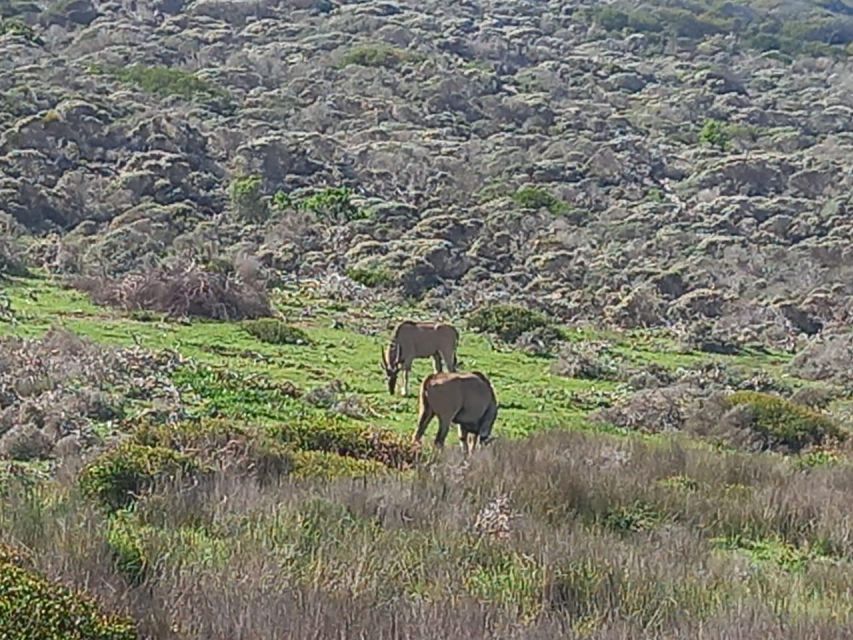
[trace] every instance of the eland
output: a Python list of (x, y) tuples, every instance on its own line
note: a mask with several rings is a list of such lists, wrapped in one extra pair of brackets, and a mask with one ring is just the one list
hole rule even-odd
[(432, 357), (434, 361), (434, 372), (442, 372), (442, 359), (450, 372), (455, 372), (457, 367), (456, 351), (459, 339), (458, 331), (452, 325), (441, 323), (403, 321), (395, 328), (390, 345), (381, 353), (381, 363), (387, 379), (389, 393), (393, 396), (396, 390), (399, 373), (403, 371), (403, 382), (402, 395), (407, 395), (412, 364), (415, 359)]
[(489, 441), (498, 410), (497, 398), (490, 382), (484, 374), (476, 371), (463, 373), (451, 372), (438, 372), (428, 375), (421, 384), (419, 422), (412, 441), (419, 444), (432, 418), (438, 415), (439, 427), (434, 443), (437, 448), (442, 448), (452, 423), (458, 424), (462, 449), (467, 457), (469, 453), (469, 436), (474, 436), (470, 452), (475, 450), (478, 442), (484, 444)]

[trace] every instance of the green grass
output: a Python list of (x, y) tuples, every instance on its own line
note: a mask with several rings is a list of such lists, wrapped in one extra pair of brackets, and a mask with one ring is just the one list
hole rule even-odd
[[(320, 418), (325, 413), (292, 396), (292, 387), (304, 392), (337, 380), (373, 409), (369, 424), (409, 433), (417, 421), (417, 387), (421, 378), (433, 370), (431, 360), (415, 360), (409, 397), (390, 396), (379, 363), (379, 353), (395, 323), (406, 316), (425, 317), (417, 309), (377, 306), (355, 310), (317, 298), (309, 288), (279, 290), (273, 298), (284, 322), (307, 335), (310, 344), (270, 344), (254, 337), (239, 323), (196, 320), (186, 323), (144, 319), (94, 305), (85, 296), (42, 278), (12, 278), (6, 290), (16, 319), (14, 323), (0, 323), (0, 334), (38, 337), (55, 324), (101, 343), (120, 346), (140, 345), (152, 349), (173, 348), (199, 365), (180, 369), (175, 379), (195, 396), (194, 407), (203, 415), (242, 415), (267, 423)], [(487, 336), (465, 328), (465, 319), (454, 319), (461, 332), (459, 355), (462, 370), (483, 370), (493, 382), (500, 404), (496, 436), (520, 436), (551, 427), (587, 427), (586, 414), (592, 409), (578, 398), (619, 395), (621, 386), (611, 381), (570, 379), (551, 374), (548, 358), (529, 356), (506, 347), (494, 347)], [(672, 369), (715, 360), (748, 369), (762, 369), (781, 379), (786, 356), (748, 351), (734, 357), (680, 352), (675, 341), (660, 333), (640, 331), (621, 333), (562, 327), (564, 338), (574, 341), (593, 339), (610, 341), (611, 351), (633, 365), (656, 364)], [(363, 323), (382, 328), (376, 336), (365, 335), (355, 329)], [(318, 311), (307, 320), (301, 312), (308, 305)]]

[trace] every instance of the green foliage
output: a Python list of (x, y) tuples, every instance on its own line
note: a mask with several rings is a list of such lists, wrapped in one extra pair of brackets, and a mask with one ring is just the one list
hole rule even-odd
[(377, 43), (373, 44), (359, 45), (349, 49), (342, 57), (339, 66), (344, 67), (351, 65), (357, 65), (371, 67), (384, 67), (395, 68), (408, 61), (415, 61), (422, 57), (413, 52), (385, 43)]
[(49, 581), (42, 576), (22, 566), (19, 554), (0, 551), (0, 638), (19, 640), (132, 640), (138, 638), (131, 620), (122, 617), (104, 614), (93, 601), (64, 587)]
[(280, 210), (292, 207), (300, 211), (309, 212), (322, 222), (341, 224), (356, 220), (368, 218), (367, 212), (356, 206), (352, 201), (353, 191), (345, 186), (327, 188), (305, 195), (298, 195), (288, 194), (280, 191), (275, 194), (272, 199), (274, 207)]
[(286, 344), (303, 345), (310, 345), (311, 341), (307, 334), (300, 328), (291, 326), (277, 319), (271, 318), (262, 318), (252, 320), (244, 321), (241, 325), (246, 331), (257, 339), (263, 342), (280, 345)]
[(513, 201), (521, 207), (527, 209), (540, 209), (544, 208), (555, 215), (567, 214), (570, 210), (569, 205), (552, 194), (551, 192), (544, 188), (533, 186), (526, 186), (518, 189), (512, 196)]
[(43, 45), (44, 41), (31, 27), (24, 23), (17, 20), (3, 19), (0, 22), (0, 36), (7, 34), (24, 38), (29, 43), (34, 44)]
[(745, 46), (761, 51), (776, 51), (788, 55), (799, 55), (803, 54), (841, 56), (849, 55), (844, 48), (849, 43), (853, 30), (847, 18), (839, 15), (829, 16), (820, 11), (799, 11), (796, 20), (779, 14), (770, 6), (750, 5), (756, 14), (752, 17), (726, 15), (721, 4), (703, 0), (637, 8), (624, 1), (585, 9), (579, 12), (608, 31), (621, 32), (630, 31), (643, 33), (653, 39), (665, 34), (698, 41), (715, 34), (736, 33)]
[(266, 375), (255, 375), (248, 377), (226, 366), (189, 365), (180, 368), (172, 375), (175, 383), (198, 396), (196, 407), (202, 415), (218, 417), (225, 416), (237, 418), (266, 418), (281, 419), (280, 409), (292, 405), (292, 400), (300, 395), (299, 390), (291, 383), (274, 381)]
[(466, 572), (465, 579), (466, 590), (475, 597), (518, 609), (523, 618), (530, 619), (538, 612), (541, 602), (541, 587), (543, 576), (543, 567), (532, 557), (508, 550), (499, 545), (486, 541), (476, 546), (471, 557), (467, 559), (471, 566)]
[(662, 486), (689, 492), (695, 491), (700, 488), (697, 480), (685, 475), (675, 475), (660, 480), (659, 483)]
[(740, 535), (733, 535), (724, 537), (714, 538), (711, 542), (718, 548), (727, 550), (743, 552), (756, 562), (771, 562), (790, 572), (796, 572), (804, 570), (809, 563), (827, 554), (819, 546), (809, 549), (802, 549), (778, 538), (754, 539)]
[(385, 269), (377, 268), (358, 268), (354, 267), (346, 270), (346, 275), (351, 279), (365, 286), (372, 288), (390, 287), (396, 284), (396, 279), (393, 273)]
[(764, 437), (766, 445), (771, 447), (782, 445), (798, 451), (809, 445), (819, 445), (829, 439), (845, 439), (845, 434), (830, 418), (818, 412), (785, 399), (770, 394), (750, 391), (739, 391), (730, 395), (727, 400), (730, 407), (743, 406), (749, 409), (751, 420), (750, 428)]
[(126, 506), (133, 502), (139, 494), (147, 489), (157, 480), (192, 474), (198, 471), (198, 467), (190, 457), (164, 447), (148, 446), (127, 442), (103, 453), (87, 465), (80, 473), (79, 484), (83, 494), (98, 501), (101, 505), (110, 510), (115, 510)]
[(112, 553), (116, 564), (116, 568), (134, 584), (138, 584), (145, 578), (150, 566), (144, 545), (144, 538), (146, 530), (137, 522), (132, 513), (126, 510), (119, 510), (110, 517), (106, 538), (106, 542)]
[(521, 306), (497, 304), (478, 309), (468, 317), (468, 326), (476, 331), (494, 334), (507, 343), (515, 342), (523, 333), (540, 328), (548, 328), (552, 326), (551, 321), (542, 313)]
[(606, 512), (601, 522), (607, 527), (618, 532), (641, 531), (650, 530), (659, 524), (663, 518), (660, 513), (647, 503), (638, 500), (632, 504), (617, 507)]
[(197, 419), (171, 424), (142, 423), (132, 433), (132, 442), (149, 447), (169, 449), (190, 457), (194, 465), (200, 468), (221, 467), (233, 467), (240, 473), (250, 473), (262, 479), (279, 476), (288, 472), (292, 466), (292, 451), (271, 437), (264, 428), (250, 426), (223, 419)]
[(699, 142), (705, 144), (718, 148), (720, 150), (725, 150), (728, 146), (730, 140), (730, 136), (724, 123), (713, 119), (706, 120), (699, 134)]
[(354, 425), (335, 416), (329, 416), (322, 419), (317, 419), (278, 424), (271, 428), (272, 433), (282, 442), (301, 450), (323, 451), (349, 457), (372, 460), (394, 468), (402, 469), (410, 466), (415, 460), (417, 456), (416, 450), (408, 438), (388, 430)]
[(188, 101), (203, 102), (226, 109), (232, 108), (231, 97), (225, 90), (193, 73), (180, 69), (161, 66), (151, 67), (139, 64), (122, 67), (102, 67), (95, 65), (90, 68), (93, 73), (109, 75), (126, 84), (133, 85), (147, 93), (164, 97), (178, 97)]
[(229, 186), (229, 195), (233, 209), (241, 219), (250, 222), (260, 222), (268, 217), (268, 209), (262, 198), (262, 178), (257, 175), (251, 175), (234, 179)]
[(291, 476), (296, 479), (319, 478), (329, 480), (340, 478), (356, 478), (372, 476), (388, 473), (389, 467), (379, 462), (369, 459), (355, 458), (324, 451), (298, 451), (294, 456), (294, 466)]

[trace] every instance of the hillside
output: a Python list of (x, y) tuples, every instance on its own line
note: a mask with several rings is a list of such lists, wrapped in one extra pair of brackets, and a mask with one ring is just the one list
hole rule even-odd
[(116, 2), (4, 0), (1, 73), (0, 212), (9, 231), (24, 236), (32, 262), (62, 273), (117, 276), (171, 255), (207, 261), (253, 255), (273, 277), (339, 272), (455, 312), (490, 299), (510, 297), (547, 309), (565, 321), (710, 330), (728, 340), (794, 348), (798, 338), (850, 322), (853, 85), (850, 55), (853, 21), (849, 4), (839, 2), (675, 2), (662, 4), (542, 2), (333, 2), (329, 0), (221, 0)]
[[(519, 1), (157, 0), (0, 0), (0, 636), (24, 640), (244, 640), (333, 638), (413, 640), (847, 638), (853, 636), (853, 544), (849, 519), (853, 475), (853, 8), (844, 0)], [(411, 442), (419, 408), (415, 391), (432, 362), (416, 361), (409, 396), (389, 395), (379, 358), (395, 324), (406, 317), (450, 321), (460, 330), (460, 368), (485, 372), (499, 397), (495, 440), (466, 460), (452, 431), (445, 452), (435, 451), (433, 422), (421, 448)]]

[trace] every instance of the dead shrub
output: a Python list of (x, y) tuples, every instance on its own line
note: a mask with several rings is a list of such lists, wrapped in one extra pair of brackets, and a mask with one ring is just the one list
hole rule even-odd
[(251, 269), (242, 269), (238, 272), (231, 269), (211, 271), (192, 263), (179, 261), (168, 265), (162, 265), (144, 272), (130, 274), (117, 278), (76, 278), (71, 281), (74, 287), (87, 293), (95, 303), (114, 307), (127, 311), (147, 310), (161, 312), (175, 318), (196, 317), (227, 321), (249, 319), (270, 316), (272, 312), (265, 284), (261, 280), (246, 276), (255, 272)]

